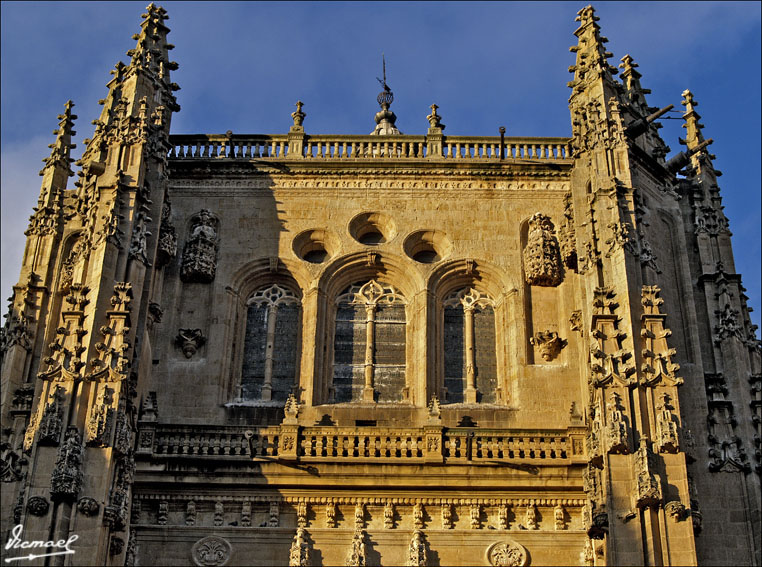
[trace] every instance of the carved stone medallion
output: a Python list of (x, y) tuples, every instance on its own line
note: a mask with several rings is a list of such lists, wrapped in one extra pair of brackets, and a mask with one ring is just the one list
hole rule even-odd
[(495, 567), (505, 567), (503, 566), (519, 567), (527, 565), (527, 553), (524, 547), (512, 540), (505, 540), (492, 544), (487, 550), (487, 558), (490, 564)]
[(220, 566), (225, 565), (230, 558), (232, 550), (231, 544), (225, 539), (215, 536), (208, 536), (196, 542), (192, 548), (192, 557), (195, 564), (202, 567), (213, 566)]

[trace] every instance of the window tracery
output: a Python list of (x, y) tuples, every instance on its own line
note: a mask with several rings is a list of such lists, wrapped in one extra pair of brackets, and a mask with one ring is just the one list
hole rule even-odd
[(298, 331), (300, 320), (300, 301), (292, 291), (277, 284), (273, 284), (257, 291), (248, 301), (246, 328), (244, 343), (244, 357), (241, 382), (241, 399), (268, 402), (285, 402), (294, 385), (297, 372)]
[(494, 301), (474, 288), (469, 286), (455, 291), (443, 300), (444, 322), (444, 383), (449, 403), (496, 403), (497, 376), (495, 318)]
[(406, 330), (405, 299), (397, 289), (390, 285), (371, 280), (354, 284), (345, 289), (336, 299), (336, 311), (334, 341), (333, 387), (334, 401), (339, 402), (362, 401), (370, 402), (377, 401), (381, 402), (400, 401), (408, 397), (405, 382), (405, 334)]

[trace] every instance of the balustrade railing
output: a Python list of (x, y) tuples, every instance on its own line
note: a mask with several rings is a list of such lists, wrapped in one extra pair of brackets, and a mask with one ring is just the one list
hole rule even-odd
[(170, 160), (205, 159), (311, 159), (334, 160), (385, 159), (413, 159), (478, 160), (531, 160), (550, 161), (571, 159), (571, 150), (568, 138), (529, 138), (505, 137), (501, 152), (501, 137), (447, 136), (432, 141), (426, 136), (401, 135), (397, 136), (357, 136), (307, 135), (295, 137), (284, 133), (280, 135), (170, 135), (171, 148), (168, 156)]
[[(376, 427), (297, 427), (285, 436), (281, 427), (274, 426), (246, 429), (242, 427), (168, 426), (150, 424), (140, 430), (138, 452), (158, 458), (197, 458), (269, 460), (283, 458), (307, 462), (364, 462), (381, 461), (400, 464), (437, 461), (449, 464), (464, 464), (506, 462), (528, 462), (536, 464), (565, 464), (584, 458), (584, 429), (529, 431), (505, 430), (482, 430), (475, 428), (427, 428), (392, 429)], [(296, 431), (296, 449), (285, 450), (281, 446), (285, 441), (292, 448), (294, 432)]]

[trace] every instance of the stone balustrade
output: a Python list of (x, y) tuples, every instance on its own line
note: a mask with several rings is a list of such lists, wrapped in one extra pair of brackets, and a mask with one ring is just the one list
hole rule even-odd
[[(436, 461), (448, 464), (463, 464), (507, 462), (553, 465), (562, 465), (584, 461), (584, 429), (522, 431), (516, 430), (481, 430), (477, 428), (452, 428), (434, 427), (395, 429), (376, 427), (357, 427), (351, 428), (316, 426), (311, 427), (275, 426), (248, 429), (238, 426), (221, 427), (199, 426), (165, 426), (152, 424), (140, 430), (138, 453), (150, 454), (155, 458), (197, 458), (270, 460), (280, 458), (288, 458), (285, 453), (293, 453), (299, 462), (367, 462), (380, 461), (401, 464), (410, 464)], [(295, 435), (296, 452), (283, 450), (284, 440)]]
[[(403, 159), (488, 160), (501, 161), (500, 137), (478, 136), (443, 136), (436, 140), (427, 136), (401, 135), (397, 136), (305, 135), (295, 137), (291, 134), (275, 135), (224, 135), (170, 135), (171, 150), (168, 157), (172, 160), (203, 159), (317, 159), (329, 160), (378, 159)], [(503, 160), (539, 160), (543, 162), (572, 159), (569, 138), (528, 138), (506, 137), (504, 141)]]

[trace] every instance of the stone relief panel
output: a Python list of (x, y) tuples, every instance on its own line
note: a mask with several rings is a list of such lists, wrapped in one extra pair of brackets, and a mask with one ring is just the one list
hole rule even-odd
[(528, 285), (552, 287), (560, 284), (563, 277), (559, 243), (555, 235), (554, 226), (550, 218), (540, 213), (535, 213), (528, 221), (527, 241), (523, 253), (525, 280)]

